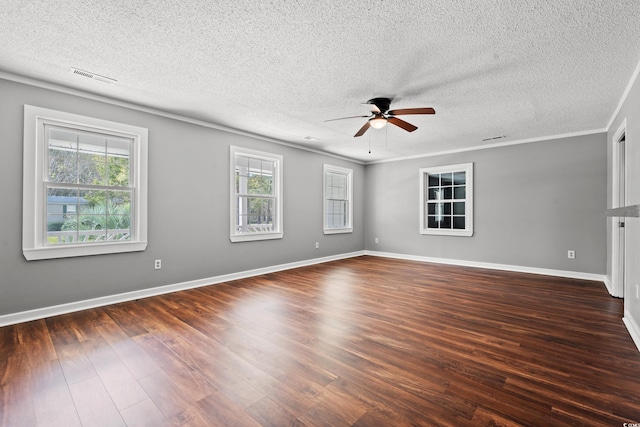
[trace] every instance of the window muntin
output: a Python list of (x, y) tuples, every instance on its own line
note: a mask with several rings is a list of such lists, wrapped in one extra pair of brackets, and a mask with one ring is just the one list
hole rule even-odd
[(325, 164), (323, 168), (324, 195), (323, 212), (324, 234), (348, 233), (353, 231), (352, 222), (352, 180), (353, 174), (353, 170)]
[(231, 191), (231, 229), (230, 238), (232, 242), (282, 238), (282, 209), (281, 190), (282, 156), (236, 147), (231, 147), (231, 178), (233, 187)]
[(147, 129), (58, 111), (25, 105), (23, 209), (23, 252), (27, 260), (69, 257), (145, 250), (147, 242), (146, 212), (147, 162)]
[(431, 234), (469, 236), (473, 234), (472, 202), (473, 190), (473, 163), (420, 169), (420, 233), (425, 234)]

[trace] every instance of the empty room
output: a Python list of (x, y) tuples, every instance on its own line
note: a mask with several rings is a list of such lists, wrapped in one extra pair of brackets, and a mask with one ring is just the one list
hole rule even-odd
[(640, 51), (640, 5), (637, 1), (561, 0), (551, 2), (459, 1), (238, 2), (141, 0), (127, 2), (6, 0), (0, 11), (0, 107), (2, 158), (0, 184), (0, 426), (640, 426)]

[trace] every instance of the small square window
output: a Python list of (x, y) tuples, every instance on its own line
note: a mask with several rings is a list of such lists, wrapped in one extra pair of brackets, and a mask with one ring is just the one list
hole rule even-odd
[(466, 164), (425, 168), (420, 169), (420, 233), (459, 236), (471, 236), (473, 232), (473, 211), (472, 207), (473, 183), (473, 163)]

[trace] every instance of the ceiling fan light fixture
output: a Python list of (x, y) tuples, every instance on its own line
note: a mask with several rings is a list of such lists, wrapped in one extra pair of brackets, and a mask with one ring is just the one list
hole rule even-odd
[(384, 127), (387, 123), (387, 119), (381, 116), (372, 117), (369, 121), (370, 126), (376, 129), (380, 129)]

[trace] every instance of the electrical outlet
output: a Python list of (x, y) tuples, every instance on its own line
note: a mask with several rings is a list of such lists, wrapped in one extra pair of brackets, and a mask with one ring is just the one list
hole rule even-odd
[(319, 247), (319, 242), (315, 242), (315, 248), (318, 249)]
[(576, 255), (574, 250), (568, 250), (567, 257), (570, 259), (575, 259), (575, 257)]
[(374, 240), (374, 243), (377, 244), (379, 243), (379, 239), (377, 236)]
[(154, 267), (157, 271), (158, 270), (162, 268), (162, 261), (159, 259), (157, 259), (156, 261), (155, 259)]

